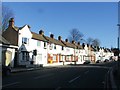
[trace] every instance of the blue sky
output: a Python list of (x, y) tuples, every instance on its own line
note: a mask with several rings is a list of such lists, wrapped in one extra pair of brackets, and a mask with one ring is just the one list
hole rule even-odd
[(59, 35), (63, 37), (62, 38), (64, 41), (69, 35), (69, 31), (74, 28), (76, 28), (80, 30), (80, 32), (84, 34), (84, 37), (82, 38), (86, 39), (90, 37), (99, 39), (102, 47), (106, 47), (111, 48), (111, 46), (113, 47), (117, 47), (117, 40), (118, 26), (117, 28), (118, 20), (118, 9), (117, 2), (15, 2), (4, 2), (3, 5), (7, 6), (11, 9), (12, 9), (15, 15), (15, 25), (18, 26), (22, 26), (26, 24), (30, 25), (31, 27), (31, 31), (38, 33), (40, 29), (43, 29), (45, 34), (45, 35), (49, 36), (50, 31), (52, 33), (53, 33), (56, 39)]

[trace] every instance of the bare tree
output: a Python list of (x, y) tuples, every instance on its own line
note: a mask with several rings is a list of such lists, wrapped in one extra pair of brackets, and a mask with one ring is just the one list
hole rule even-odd
[(14, 14), (12, 10), (8, 7), (3, 5), (2, 8), (2, 32), (5, 31), (6, 28), (8, 27), (9, 19), (14, 17)]
[(87, 39), (87, 44), (92, 45), (98, 47), (96, 46), (100, 46), (100, 40), (98, 39), (94, 39), (90, 37)]
[(96, 46), (100, 46), (100, 40), (98, 39), (94, 39), (92, 43), (92, 45), (98, 47)]
[(87, 39), (87, 44), (92, 45), (94, 39), (90, 37)]
[(75, 42), (78, 42), (82, 39), (83, 35), (78, 29), (74, 28), (75, 29), (70, 30), (70, 34), (69, 37), (68, 37), (70, 42), (72, 42), (73, 39)]

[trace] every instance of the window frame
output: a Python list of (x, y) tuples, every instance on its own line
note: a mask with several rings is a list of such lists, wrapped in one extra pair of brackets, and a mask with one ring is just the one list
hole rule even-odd
[(26, 37), (22, 37), (22, 44), (30, 45), (29, 44), (29, 38)]

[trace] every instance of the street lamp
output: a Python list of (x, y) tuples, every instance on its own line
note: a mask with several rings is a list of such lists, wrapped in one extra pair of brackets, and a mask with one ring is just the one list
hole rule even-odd
[(120, 44), (119, 38), (120, 40), (120, 24), (117, 24), (118, 28), (118, 51), (119, 49), (119, 44), (120, 46), (119, 42)]
[(120, 40), (119, 42), (120, 38), (120, 24), (117, 24), (118, 28), (118, 62), (117, 60), (118, 64), (118, 77), (119, 75), (119, 61), (120, 63), (119, 56), (119, 50), (120, 52), (119, 48), (120, 50), (119, 44), (120, 46)]

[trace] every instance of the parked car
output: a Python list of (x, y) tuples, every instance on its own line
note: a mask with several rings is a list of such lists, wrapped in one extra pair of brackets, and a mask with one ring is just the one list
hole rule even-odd
[(97, 60), (96, 63), (100, 63), (101, 61), (102, 60)]
[(11, 71), (11, 68), (8, 66), (2, 65), (2, 74), (3, 76), (7, 76), (10, 75)]
[(90, 64), (90, 60), (84, 60), (86, 61), (82, 64)]

